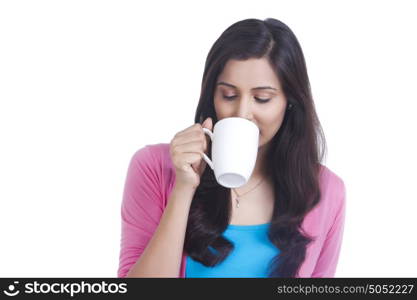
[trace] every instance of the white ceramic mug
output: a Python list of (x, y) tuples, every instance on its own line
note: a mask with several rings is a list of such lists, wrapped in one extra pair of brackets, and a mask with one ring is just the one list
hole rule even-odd
[(256, 161), (258, 151), (259, 135), (259, 129), (256, 124), (246, 119), (238, 117), (231, 117), (222, 119), (216, 123), (212, 133), (208, 128), (203, 128), (204, 132), (209, 135), (212, 142), (211, 149), (212, 161), (203, 153), (204, 159), (214, 172), (217, 182), (224, 187), (235, 188), (242, 186), (247, 183), (253, 171)]

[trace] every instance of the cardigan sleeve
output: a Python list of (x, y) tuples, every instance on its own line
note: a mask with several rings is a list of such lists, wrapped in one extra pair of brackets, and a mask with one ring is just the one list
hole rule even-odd
[(125, 277), (129, 271), (144, 251), (158, 225), (163, 212), (163, 204), (161, 186), (161, 174), (160, 162), (155, 147), (151, 145), (147, 145), (136, 152), (131, 159), (129, 164), (124, 187), (121, 209), (121, 232), (118, 277)]
[(314, 270), (311, 277), (334, 277), (337, 265), (342, 243), (344, 229), (346, 198), (346, 189), (343, 180), (337, 177), (334, 183), (335, 192), (333, 198), (337, 206), (336, 213), (330, 229), (327, 234)]

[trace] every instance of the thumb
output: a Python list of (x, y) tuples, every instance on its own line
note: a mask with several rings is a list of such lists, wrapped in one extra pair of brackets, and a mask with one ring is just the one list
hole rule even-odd
[(213, 124), (212, 119), (213, 118), (209, 117), (202, 123), (202, 127), (205, 128), (209, 129), (211, 132), (213, 128)]

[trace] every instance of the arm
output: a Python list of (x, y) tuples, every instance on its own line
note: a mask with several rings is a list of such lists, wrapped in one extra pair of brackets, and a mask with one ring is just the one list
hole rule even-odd
[(130, 270), (126, 277), (178, 277), (179, 275), (183, 250), (185, 234), (190, 206), (194, 191), (178, 188), (174, 188), (171, 194), (161, 220), (152, 238), (142, 254), (134, 266)]
[(341, 179), (338, 179), (335, 183), (335, 188), (338, 190), (335, 194), (338, 199), (334, 199), (338, 202), (338, 207), (336, 211), (336, 215), (329, 231), (328, 232), (314, 270), (311, 277), (334, 277), (337, 265), (342, 243), (344, 228), (345, 214), (345, 210), (346, 202), (345, 204), (346, 194), (345, 185)]
[(194, 191), (176, 186), (172, 191), (165, 210), (163, 206), (160, 176), (158, 162), (152, 154), (148, 146), (138, 151), (131, 160), (129, 167), (124, 190), (121, 214), (122, 220), (122, 234), (118, 277), (178, 277), (183, 249), (184, 238), (190, 205)]

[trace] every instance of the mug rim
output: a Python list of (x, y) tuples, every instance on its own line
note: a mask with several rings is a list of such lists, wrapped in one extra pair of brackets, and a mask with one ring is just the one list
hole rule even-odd
[(224, 118), (220, 120), (218, 120), (214, 126), (215, 126), (219, 123), (223, 121), (225, 121), (225, 122), (231, 119), (237, 119), (239, 120), (248, 122), (253, 125), (259, 130), (258, 126), (252, 121), (249, 120), (245, 118), (239, 117), (226, 117), (228, 118)]

